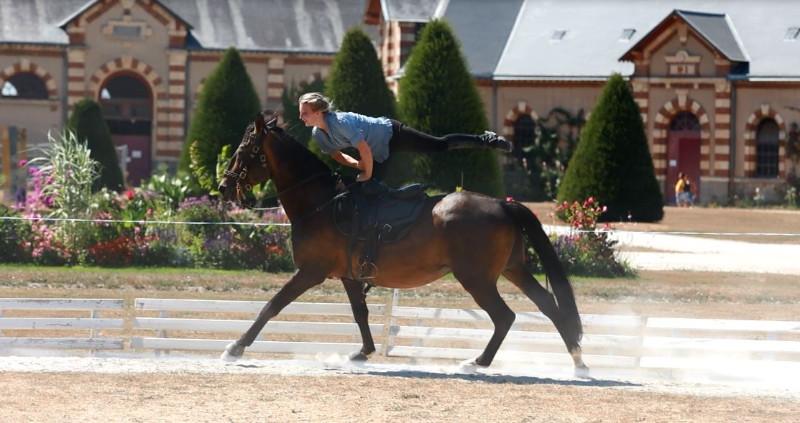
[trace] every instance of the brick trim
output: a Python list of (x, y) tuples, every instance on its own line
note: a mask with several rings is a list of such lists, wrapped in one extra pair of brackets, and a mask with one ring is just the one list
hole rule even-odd
[(786, 178), (785, 153), (785, 145), (787, 138), (787, 131), (785, 121), (781, 115), (766, 102), (750, 114), (746, 122), (744, 135), (745, 139), (745, 158), (744, 171), (746, 177), (755, 177), (757, 156), (756, 152), (757, 130), (762, 121), (766, 119), (773, 119), (779, 127), (779, 149), (778, 154), (779, 178)]

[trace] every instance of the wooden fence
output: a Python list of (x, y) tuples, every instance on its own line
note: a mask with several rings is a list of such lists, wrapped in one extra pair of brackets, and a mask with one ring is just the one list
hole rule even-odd
[[(746, 369), (750, 372), (800, 372), (800, 321), (725, 320), (584, 314), (585, 333), (583, 344), (585, 362), (593, 368), (640, 369), (719, 369), (732, 374)], [(0, 329), (87, 329), (91, 331), (85, 339), (0, 337), (0, 353), (18, 348), (44, 348), (123, 349), (122, 339), (95, 336), (98, 330), (130, 327), (130, 336), (126, 337), (128, 351), (162, 353), (168, 351), (221, 352), (227, 344), (247, 329), (265, 302), (167, 299), (136, 299), (129, 325), (121, 319), (102, 319), (95, 315), (100, 310), (118, 310), (123, 307), (122, 300), (0, 299), (0, 313), (6, 310), (88, 310), (93, 314), (88, 318), (45, 318), (0, 316)], [(377, 342), (378, 354), (411, 360), (434, 359), (460, 360), (477, 357), (492, 333), (490, 318), (482, 310), (415, 307), (401, 306), (396, 292), (387, 304), (369, 304), (371, 328)], [(360, 348), (360, 337), (348, 304), (316, 303), (293, 303), (280, 314), (281, 320), (272, 320), (247, 352), (253, 358), (259, 353), (303, 355), (352, 353)], [(540, 312), (517, 313), (517, 320), (497, 356), (499, 362), (524, 363), (531, 366), (572, 366), (571, 359), (553, 326)]]
[[(122, 332), (125, 322), (121, 315), (124, 308), (124, 301), (117, 299), (52, 299), (6, 298), (0, 300), (0, 351), (12, 355), (20, 350), (33, 349), (87, 350), (91, 351), (106, 350), (123, 350), (125, 345), (122, 336), (108, 336), (106, 332)], [(107, 313), (114, 313), (120, 317), (102, 317)]]

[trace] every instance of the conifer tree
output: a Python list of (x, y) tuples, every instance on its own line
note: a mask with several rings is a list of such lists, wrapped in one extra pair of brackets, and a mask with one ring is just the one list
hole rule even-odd
[(608, 208), (601, 218), (605, 221), (629, 220), (650, 222), (662, 220), (663, 214), (663, 197), (655, 176), (652, 159), (639, 109), (626, 82), (619, 74), (615, 74), (608, 81), (587, 124), (583, 129), (575, 152), (568, 165), (564, 180), (559, 189), (558, 201), (581, 201), (593, 197)]
[[(482, 133), (488, 126), (485, 112), (472, 76), (468, 72), (465, 60), (460, 50), (460, 46), (450, 26), (443, 21), (435, 20), (426, 25), (405, 66), (405, 73), (399, 84), (399, 114), (406, 124), (419, 130), (440, 136), (450, 133)], [(503, 191), (502, 178), (496, 154), (493, 150), (455, 150), (433, 155), (428, 167), (430, 181), (441, 190), (450, 191), (461, 185), (466, 189), (491, 195), (501, 195)]]
[(75, 104), (73, 111), (67, 123), (67, 128), (74, 132), (80, 142), (86, 142), (89, 149), (91, 158), (100, 164), (99, 176), (93, 183), (92, 190), (97, 191), (104, 187), (117, 192), (121, 191), (124, 186), (123, 177), (115, 147), (114, 146), (109, 128), (103, 117), (100, 105), (96, 102), (88, 98), (82, 100)]
[[(192, 117), (187, 137), (184, 143), (179, 169), (191, 175), (193, 186), (198, 186), (198, 179), (212, 178), (216, 187), (215, 171), (217, 158), (224, 145), (230, 145), (232, 150), (236, 149), (247, 126), (261, 110), (260, 102), (240, 55), (235, 48), (228, 48), (221, 61), (208, 77), (200, 94), (197, 107)], [(195, 164), (194, 172), (190, 172), (191, 156), (190, 151), (193, 141), (198, 141), (196, 157), (201, 161)]]

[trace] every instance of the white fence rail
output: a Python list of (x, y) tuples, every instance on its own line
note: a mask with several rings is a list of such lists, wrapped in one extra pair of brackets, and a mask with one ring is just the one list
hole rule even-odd
[[(769, 371), (800, 371), (800, 321), (774, 321), (699, 319), (587, 314), (582, 316), (585, 328), (583, 344), (584, 359), (591, 367), (669, 369), (719, 368), (733, 374), (745, 368), (752, 372)], [(83, 310), (92, 312), (90, 317), (49, 317), (0, 315), (0, 330), (90, 330), (90, 336), (81, 338), (44, 338), (0, 337), (0, 351), (16, 348), (124, 349), (122, 339), (97, 337), (97, 330), (130, 328), (129, 349), (139, 351), (220, 351), (249, 327), (264, 302), (163, 299), (136, 299), (129, 324), (118, 318), (98, 318), (97, 311), (124, 309), (122, 300), (0, 299), (0, 312), (10, 310)], [(381, 355), (411, 359), (466, 359), (476, 357), (486, 345), (492, 332), (491, 322), (482, 310), (399, 306), (397, 293), (386, 304), (369, 304), (372, 331)], [(249, 353), (314, 355), (320, 353), (350, 354), (360, 349), (360, 337), (349, 304), (312, 303), (293, 303), (280, 314), (282, 320), (273, 320), (266, 326), (258, 340), (248, 349)], [(524, 312), (519, 314), (497, 357), (498, 361), (519, 362), (535, 365), (572, 365), (571, 359), (551, 322), (540, 313)]]
[[(112, 312), (121, 314), (124, 309), (124, 301), (117, 299), (62, 299), (40, 298), (6, 298), (0, 300), (0, 339), (0, 353), (12, 354), (23, 349), (35, 349), (89, 350), (93, 352), (100, 350), (124, 350), (124, 338), (107, 336), (104, 331), (119, 332), (124, 328), (125, 321), (121, 316), (114, 318), (101, 317), (101, 313)], [(63, 336), (53, 336), (54, 333), (63, 333)], [(51, 314), (45, 318), (40, 314)]]

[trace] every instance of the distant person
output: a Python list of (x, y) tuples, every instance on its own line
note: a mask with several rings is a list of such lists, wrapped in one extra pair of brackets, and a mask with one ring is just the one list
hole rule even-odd
[(695, 197), (694, 186), (690, 179), (689, 179), (688, 175), (684, 174), (683, 195), (684, 193), (684, 203), (687, 208), (693, 205)]
[(685, 197), (684, 191), (686, 182), (684, 173), (679, 171), (677, 180), (674, 187), (675, 193), (675, 198), (676, 206), (680, 207), (684, 207), (686, 205), (684, 201)]

